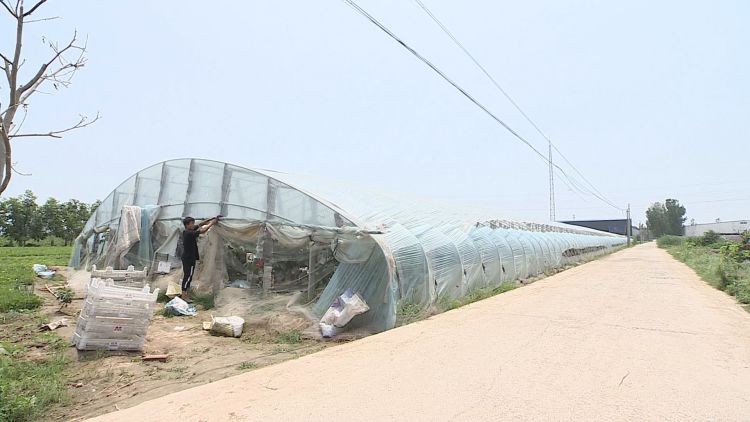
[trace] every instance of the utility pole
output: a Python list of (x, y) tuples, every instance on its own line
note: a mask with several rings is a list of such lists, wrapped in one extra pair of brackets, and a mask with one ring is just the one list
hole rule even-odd
[(626, 217), (627, 223), (626, 229), (627, 239), (627, 246), (631, 245), (632, 228), (631, 219), (631, 215), (630, 204), (628, 204), (627, 211), (627, 219)]
[(555, 203), (554, 180), (554, 170), (552, 158), (552, 147), (551, 140), (548, 139), (549, 155), (548, 159), (549, 165), (549, 191), (550, 199), (549, 197), (550, 205), (550, 221), (553, 222), (555, 221)]

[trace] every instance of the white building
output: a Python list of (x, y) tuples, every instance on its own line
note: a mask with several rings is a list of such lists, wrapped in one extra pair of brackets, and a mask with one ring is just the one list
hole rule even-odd
[(709, 231), (713, 231), (722, 235), (737, 235), (750, 230), (750, 220), (738, 220), (734, 221), (731, 221), (689, 225), (685, 227), (685, 236), (693, 237), (694, 236), (701, 236)]

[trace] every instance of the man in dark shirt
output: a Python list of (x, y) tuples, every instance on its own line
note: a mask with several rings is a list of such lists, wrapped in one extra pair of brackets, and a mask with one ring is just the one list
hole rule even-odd
[(180, 297), (184, 300), (189, 302), (188, 293), (195, 269), (196, 261), (200, 260), (197, 243), (198, 236), (208, 231), (211, 227), (217, 223), (219, 217), (215, 217), (209, 220), (204, 221), (200, 225), (196, 225), (194, 217), (184, 217), (182, 221), (185, 228), (182, 234), (183, 246), (182, 258), (183, 276), (181, 287), (181, 293)]

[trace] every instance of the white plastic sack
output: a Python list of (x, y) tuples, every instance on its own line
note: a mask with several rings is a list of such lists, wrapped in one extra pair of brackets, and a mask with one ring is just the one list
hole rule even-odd
[(339, 331), (338, 329), (343, 327), (350, 322), (353, 317), (368, 311), (369, 307), (362, 297), (358, 293), (354, 293), (351, 288), (346, 290), (343, 294), (336, 298), (336, 299), (323, 316), (319, 324), (323, 337), (332, 337)]
[(242, 334), (244, 326), (244, 319), (236, 316), (224, 317), (212, 317), (210, 328), (210, 333), (231, 337), (240, 337)]
[(55, 273), (55, 271), (49, 270), (47, 266), (46, 265), (38, 264), (33, 264), (32, 268), (35, 273), (40, 277), (46, 279), (50, 279), (54, 277)]
[(178, 315), (193, 316), (197, 315), (197, 311), (195, 306), (189, 304), (180, 298), (176, 297), (171, 300), (165, 305), (165, 310), (174, 315)]

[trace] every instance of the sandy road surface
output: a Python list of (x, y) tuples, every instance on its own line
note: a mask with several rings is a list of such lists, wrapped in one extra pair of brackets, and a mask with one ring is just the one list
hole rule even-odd
[(229, 421), (430, 420), (750, 420), (750, 315), (734, 303), (733, 299), (705, 284), (689, 269), (649, 243), (569, 270), (525, 287), (411, 325), (305, 357), (166, 396), (97, 419), (111, 421)]

